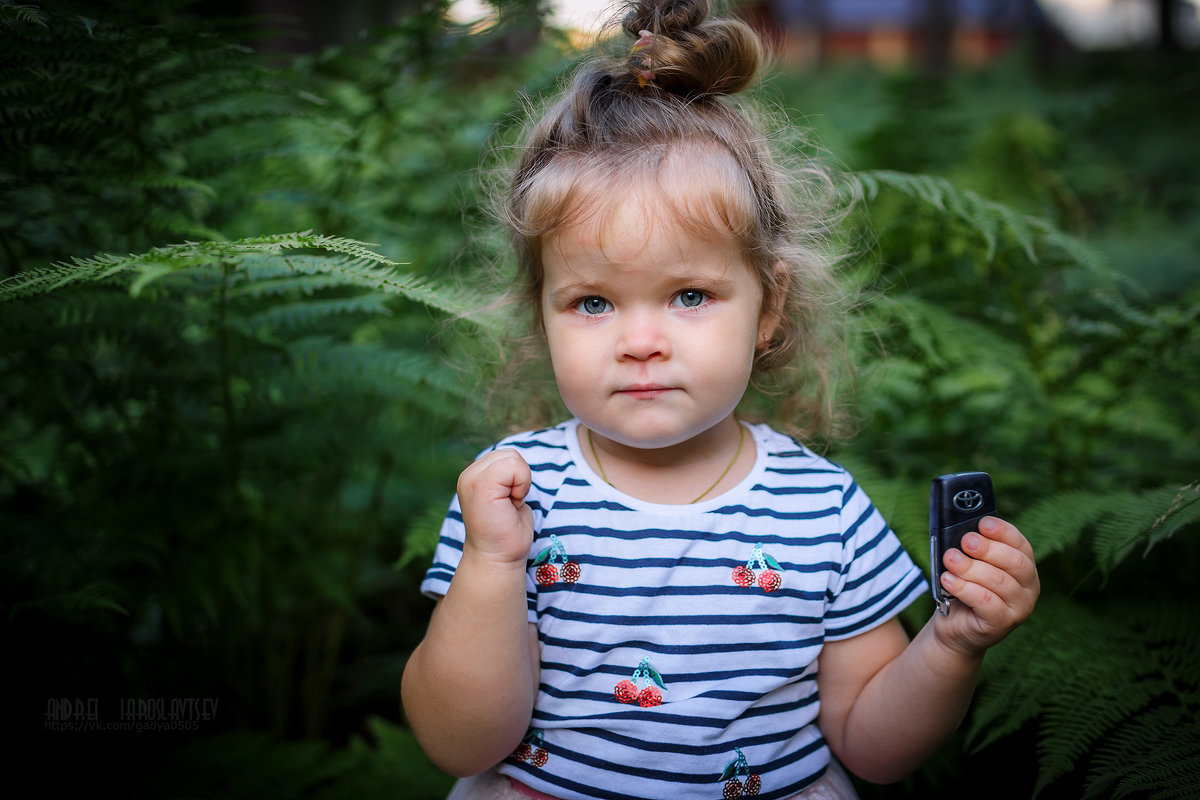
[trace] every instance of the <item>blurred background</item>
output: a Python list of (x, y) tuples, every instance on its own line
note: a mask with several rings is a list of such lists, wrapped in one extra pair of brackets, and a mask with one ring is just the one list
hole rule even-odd
[[(491, 271), (509, 266), (480, 184), (515, 137), (524, 100), (551, 93), (584, 47), (603, 46), (603, 4), (391, 0), (0, 2), (0, 647), (11, 782), (51, 795), (102, 788), (153, 798), (443, 798), (450, 782), (420, 754), (399, 709), (399, 677), (433, 607), (417, 590), (459, 470), (499, 432), (486, 386), (496, 319), (461, 315), (486, 299)], [(920, 564), (928, 564), (926, 505), (931, 476), (968, 468), (992, 473), (1003, 513), (1029, 536), (1038, 554), (1044, 596), (1029, 623), (991, 652), (964, 728), (922, 771), (894, 787), (859, 786), (864, 796), (1200, 797), (1200, 609), (1193, 587), (1200, 562), (1200, 194), (1200, 6), (1191, 0), (775, 0), (734, 6), (769, 42), (775, 64), (754, 96), (780, 115), (779, 145), (827, 164), (849, 209), (836, 233), (846, 294), (858, 298), (847, 331), (855, 375), (838, 388), (856, 432), (818, 445), (853, 471)], [(931, 601), (905, 613), (913, 629), (931, 613)]]

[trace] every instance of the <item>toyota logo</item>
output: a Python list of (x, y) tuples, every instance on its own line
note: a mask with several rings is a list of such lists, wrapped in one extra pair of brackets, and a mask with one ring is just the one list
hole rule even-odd
[(955, 507), (963, 511), (969, 512), (978, 509), (983, 503), (983, 494), (977, 490), (971, 489), (966, 489), (955, 494), (952, 501)]

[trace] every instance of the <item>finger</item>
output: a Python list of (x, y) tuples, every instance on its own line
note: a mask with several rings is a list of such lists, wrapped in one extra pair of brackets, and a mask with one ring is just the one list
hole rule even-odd
[(1033, 559), (1033, 551), (1032, 546), (1028, 540), (1015, 526), (1000, 518), (992, 516), (987, 516), (980, 519), (978, 527), (978, 532), (989, 539), (1006, 544)]
[(1036, 568), (1031, 554), (998, 540), (988, 538), (980, 533), (971, 532), (964, 535), (960, 544), (962, 552), (974, 560), (986, 563), (1011, 575), (1021, 584), (1030, 583), (1036, 576)]
[(967, 580), (951, 572), (944, 572), (941, 581), (946, 590), (952, 594), (954, 598), (970, 609), (983, 621), (992, 626), (1002, 626), (1015, 616), (1014, 608), (1002, 597), (983, 584)]
[[(943, 573), (942, 585), (952, 594), (968, 604), (972, 604), (960, 595), (965, 585), (972, 585), (1000, 598), (1005, 604), (1014, 604), (1019, 601), (1021, 593), (1026, 589), (1013, 575), (986, 561), (971, 558), (956, 549), (950, 549), (943, 559), (947, 572)], [(950, 589), (947, 584), (948, 580), (956, 585), (956, 589)]]

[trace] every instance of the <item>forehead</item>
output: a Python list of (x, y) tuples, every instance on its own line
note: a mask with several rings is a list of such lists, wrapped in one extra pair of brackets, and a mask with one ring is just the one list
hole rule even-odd
[(589, 275), (591, 279), (627, 277), (649, 284), (660, 281), (704, 276), (713, 279), (726, 274), (736, 265), (748, 268), (741, 244), (710, 206), (695, 204), (696, 194), (687, 191), (691, 181), (683, 179), (675, 187), (678, 194), (647, 187), (605, 194), (592, 213), (567, 226), (557, 229), (545, 238), (543, 254), (543, 268), (546, 280), (551, 283), (575, 280)]
[(583, 235), (660, 235), (674, 231), (688, 238), (732, 238), (744, 240), (755, 225), (753, 194), (747, 176), (728, 150), (718, 144), (677, 144), (652, 146), (618, 160), (611, 155), (565, 157), (555, 177), (546, 180), (534, 209), (540, 207), (547, 239)]

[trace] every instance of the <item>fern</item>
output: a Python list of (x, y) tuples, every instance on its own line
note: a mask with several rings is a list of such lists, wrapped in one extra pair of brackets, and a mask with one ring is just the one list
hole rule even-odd
[[(381, 529), (404, 530), (407, 518), (419, 516), (446, 477), (413, 451), (415, 443), (447, 435), (479, 399), (430, 343), (432, 317), (471, 306), (470, 296), (417, 276), (359, 241), (305, 233), (169, 245), (126, 256), (99, 255), (23, 272), (0, 282), (0, 327), (12, 347), (0, 361), (0, 387), (18, 403), (0, 428), (0, 492), (33, 491), (60, 510), (57, 536), (20, 558), (6, 558), (8, 583), (29, 591), (15, 607), (19, 617), (65, 613), (81, 618), (128, 613), (142, 640), (185, 640), (222, 630), (227, 663), (216, 665), (246, 704), (277, 730), (286, 727), (292, 702), (303, 705), (305, 731), (318, 732), (336, 672), (320, 665), (338, 663), (342, 634), (299, 639), (304, 626), (326, 629), (325, 615), (338, 614), (337, 630), (365, 623), (359, 577), (369, 571), (392, 592), (402, 576), (386, 568), (396, 555)], [(85, 579), (89, 572), (142, 576), (116, 601)], [(76, 492), (93, 498), (88, 524), (73, 523)], [(272, 644), (248, 674), (238, 664), (264, 638)], [(14, 532), (37, 524), (18, 513), (5, 515)], [(164, 504), (147, 506), (129, 487), (143, 486)], [(370, 486), (370, 503), (350, 504), (363, 482)], [(294, 664), (299, 640), (317, 652)], [(106, 547), (78, 547), (83, 535)], [(280, 615), (291, 621), (278, 634)], [(63, 573), (54, 581), (35, 576)]]
[[(1196, 716), (1200, 709), (1193, 707), (1165, 706), (1151, 709), (1129, 720), (1097, 749), (1095, 764), (1089, 772), (1085, 798), (1145, 797), (1154, 800), (1186, 800), (1200, 796), (1200, 738), (1186, 733), (1190, 728), (1194, 729)], [(1130, 771), (1127, 765), (1137, 765), (1136, 770)]]
[(7, 2), (1, 5), (6, 57), (0, 73), (0, 148), (7, 154), (0, 189), (0, 211), (6, 219), (0, 275), (10, 275), (23, 268), (103, 249), (143, 250), (160, 243), (188, 238), (222, 238), (212, 218), (218, 191), (212, 183), (235, 162), (232, 149), (212, 145), (212, 135), (245, 134), (252, 125), (300, 114), (301, 106), (252, 50), (230, 40), (237, 29), (218, 33), (207, 25), (163, 19), (159, 3), (129, 10), (156, 24), (139, 25), (137, 18), (120, 23), (71, 13), (70, 2), (37, 9)]
[[(1039, 719), (1039, 772), (1036, 792), (1047, 791), (1082, 764), (1090, 764), (1089, 796), (1101, 796), (1115, 785), (1169, 787), (1176, 778), (1188, 786), (1197, 776), (1186, 769), (1186, 758), (1200, 747), (1200, 691), (1194, 671), (1182, 663), (1197, 650), (1197, 620), (1194, 608), (1181, 604), (1148, 604), (1106, 610), (1103, 616), (1069, 601), (1046, 597), (1024, 627), (987, 655), (983, 684), (970, 720), (969, 741), (977, 751)], [(1139, 752), (1148, 752), (1153, 743), (1172, 740), (1147, 762), (1129, 758), (1128, 742), (1140, 737)], [(1176, 775), (1156, 774), (1161, 769)], [(1173, 727), (1162, 727), (1169, 718)]]
[(348, 298), (335, 298), (319, 301), (299, 302), (271, 307), (248, 318), (245, 322), (247, 330), (252, 331), (267, 329), (295, 330), (309, 327), (319, 318), (342, 314), (371, 314), (390, 315), (391, 311), (386, 304), (386, 295), (371, 293)]
[(344, 285), (370, 288), (389, 294), (400, 295), (448, 313), (462, 313), (472, 306), (467, 295), (434, 285), (428, 280), (399, 272), (399, 264), (373, 251), (365, 244), (351, 240), (303, 232), (252, 237), (232, 242), (193, 242), (156, 248), (145, 253), (120, 256), (104, 254), (85, 259), (81, 258), (43, 268), (27, 270), (0, 282), (0, 303), (51, 292), (79, 283), (103, 281), (128, 274), (135, 275), (130, 288), (135, 295), (154, 282), (170, 274), (193, 268), (222, 264), (240, 265), (246, 257), (267, 255), (280, 256), (294, 249), (325, 250), (341, 257), (318, 259), (310, 258), (284, 259), (282, 263), (294, 275), (322, 273)]
[(1092, 542), (1098, 565), (1105, 574), (1112, 572), (1139, 544), (1144, 544), (1143, 556), (1155, 545), (1200, 518), (1200, 490), (1195, 483), (1184, 487), (1163, 487), (1143, 492), (1090, 492), (1078, 490), (1048, 495), (1015, 520), (1018, 527), (1031, 532), (1035, 554), (1039, 560), (1069, 547), (1081, 539), (1085, 532), (1093, 528), (1098, 532)]
[(125, 615), (130, 614), (119, 598), (120, 593), (116, 587), (107, 581), (86, 583), (87, 584), (40, 596), (35, 599), (13, 604), (9, 614), (10, 620), (17, 615), (34, 611), (53, 615), (62, 614), (89, 614), (97, 612), (113, 612)]
[(1179, 488), (1167, 487), (1146, 493), (1110, 508), (1108, 514), (1100, 521), (1094, 547), (1098, 564), (1105, 573), (1111, 573), (1137, 545), (1144, 544), (1144, 554), (1148, 554), (1152, 547), (1176, 533), (1182, 528), (1200, 518), (1200, 482)]
[(399, 797), (414, 800), (432, 800), (445, 797), (454, 780), (435, 768), (423, 754), (411, 732), (375, 715), (366, 719), (363, 733), (354, 735), (346, 747), (338, 749), (319, 741), (283, 741), (262, 733), (238, 732), (204, 738), (177, 750), (163, 763), (153, 767), (155, 796), (259, 798), (285, 800), (307, 796), (316, 800), (389, 800)]
[(1109, 271), (1100, 255), (1091, 247), (1042, 218), (1021, 214), (1004, 204), (986, 199), (971, 191), (956, 187), (944, 178), (885, 170), (850, 172), (844, 176), (843, 191), (851, 197), (874, 201), (883, 189), (892, 189), (968, 223), (983, 239), (986, 246), (985, 258), (990, 261), (995, 257), (1002, 242), (1007, 239), (1014, 241), (1030, 261), (1038, 262), (1042, 245), (1057, 250), (1071, 262), (1088, 271), (1107, 276)]
[(6, 26), (15, 23), (38, 25), (43, 27), (47, 26), (47, 16), (39, 7), (15, 3), (10, 0), (5, 0), (0, 3), (0, 26)]

